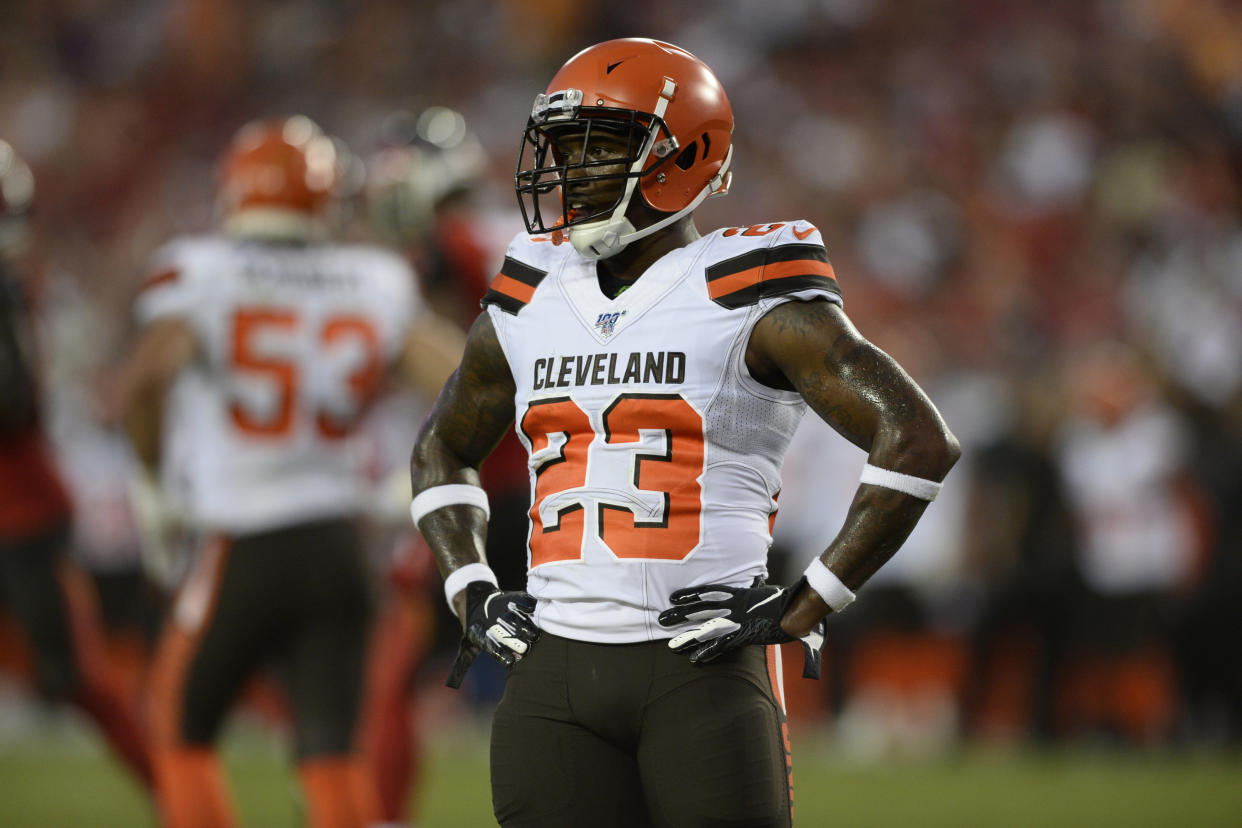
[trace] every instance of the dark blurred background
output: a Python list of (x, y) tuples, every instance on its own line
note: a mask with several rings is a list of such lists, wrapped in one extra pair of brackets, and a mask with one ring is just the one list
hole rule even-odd
[[(124, 448), (93, 420), (91, 401), (132, 332), (128, 309), (150, 252), (171, 235), (212, 229), (215, 161), (245, 120), (296, 112), (311, 116), (367, 162), (382, 148), (392, 113), (441, 105), (461, 112), (488, 160), (472, 182), (478, 209), (497, 219), (499, 249), (520, 226), (511, 189), (516, 150), (532, 99), (569, 55), (603, 38), (642, 35), (675, 42), (707, 61), (728, 89), (736, 119), (733, 190), (700, 209), (700, 229), (804, 218), (820, 227), (852, 317), (863, 333), (895, 356), (930, 393), (963, 443), (965, 456), (913, 538), (831, 628), (827, 681), (786, 684), (794, 715), (834, 728), (839, 744), (865, 755), (924, 750), (968, 740), (1062, 742), (1089, 740), (1132, 746), (1236, 745), (1242, 730), (1242, 64), (1242, 4), (1225, 0), (826, 0), (604, 3), (593, 0), (258, 2), (235, 0), (7, 0), (0, 29), (0, 133), (33, 168), (37, 183), (34, 254), (45, 286), (54, 433), (79, 503), (79, 553), (102, 575), (136, 565), (123, 484)], [(773, 566), (785, 578), (823, 548), (839, 525), (864, 457), (817, 423), (805, 425), (789, 458)], [(349, 233), (375, 236), (360, 194)]]

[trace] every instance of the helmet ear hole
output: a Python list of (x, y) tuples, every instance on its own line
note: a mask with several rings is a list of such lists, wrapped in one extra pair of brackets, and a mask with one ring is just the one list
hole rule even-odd
[(689, 170), (694, 164), (697, 158), (697, 152), (698, 142), (696, 141), (683, 149), (674, 162), (681, 170)]

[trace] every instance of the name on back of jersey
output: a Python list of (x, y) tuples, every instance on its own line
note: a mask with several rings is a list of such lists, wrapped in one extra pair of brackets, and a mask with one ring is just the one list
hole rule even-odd
[(246, 282), (279, 285), (293, 285), (306, 288), (321, 289), (357, 290), (361, 288), (361, 279), (356, 270), (344, 269), (334, 269), (325, 266), (324, 262), (288, 260), (276, 262), (258, 261), (244, 261), (239, 269), (239, 274)]

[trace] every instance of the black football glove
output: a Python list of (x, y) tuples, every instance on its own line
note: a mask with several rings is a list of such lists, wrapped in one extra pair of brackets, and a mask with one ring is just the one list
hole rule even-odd
[(506, 667), (512, 667), (540, 637), (540, 631), (535, 625), (531, 616), (536, 607), (536, 599), (524, 591), (502, 591), (487, 581), (473, 581), (466, 585), (466, 625), (455, 660), (446, 683), (448, 687), (456, 689), (460, 687), (466, 673), (480, 651), (485, 651)]
[[(679, 653), (689, 652), (692, 663), (709, 662), (741, 646), (779, 644), (796, 640), (781, 628), (781, 620), (793, 598), (807, 581), (804, 577), (790, 587), (771, 586), (759, 579), (748, 589), (715, 584), (680, 589), (670, 595), (673, 606), (661, 613), (658, 620), (662, 626), (672, 627), (689, 623), (698, 624), (693, 629), (678, 634), (669, 641), (669, 647)], [(801, 640), (804, 651), (804, 677), (818, 679), (820, 675), (820, 657), (827, 624), (822, 620)]]

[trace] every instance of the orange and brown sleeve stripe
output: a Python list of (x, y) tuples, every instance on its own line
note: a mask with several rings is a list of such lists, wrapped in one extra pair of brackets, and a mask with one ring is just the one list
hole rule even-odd
[(708, 267), (706, 273), (709, 296), (716, 303), (731, 309), (751, 305), (763, 298), (782, 295), (809, 289), (818, 289), (840, 296), (840, 290), (835, 275), (824, 248), (816, 244), (789, 244), (754, 250)]
[(516, 315), (533, 298), (535, 290), (547, 272), (522, 263), (507, 256), (500, 270), (494, 278), (481, 302), (483, 306), (493, 304), (508, 313)]
[(140, 293), (145, 292), (151, 289), (175, 282), (179, 279), (180, 275), (179, 271), (173, 267), (153, 273), (144, 280), (139, 289)]

